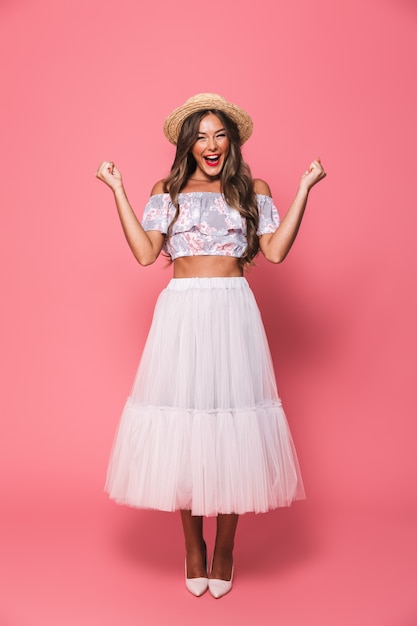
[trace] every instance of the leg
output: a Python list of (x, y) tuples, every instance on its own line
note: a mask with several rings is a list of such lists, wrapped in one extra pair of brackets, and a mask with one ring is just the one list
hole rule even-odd
[(220, 514), (217, 518), (217, 528), (215, 545), (213, 557), (212, 569), (208, 578), (220, 579), (226, 581), (230, 581), (232, 574), (234, 541), (238, 520), (238, 514)]
[(185, 540), (186, 553), (187, 571), (187, 578), (207, 577), (206, 560), (206, 546), (203, 537), (203, 518), (200, 516), (192, 516), (190, 510), (181, 510), (181, 517)]

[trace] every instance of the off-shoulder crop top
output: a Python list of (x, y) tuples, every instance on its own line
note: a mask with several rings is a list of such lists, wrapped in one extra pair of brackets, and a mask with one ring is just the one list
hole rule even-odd
[[(238, 211), (227, 204), (222, 194), (218, 192), (190, 192), (179, 194), (179, 200), (180, 210), (178, 218), (173, 225), (169, 239), (164, 242), (163, 250), (174, 260), (181, 257), (204, 255), (231, 256), (239, 258), (243, 255), (247, 245), (246, 236), (246, 220)], [(144, 210), (142, 225), (145, 230), (157, 230), (166, 235), (169, 226), (175, 214), (175, 208), (172, 203), (169, 193), (164, 193), (151, 196)], [(259, 220), (258, 235), (274, 232), (280, 223), (279, 215), (271, 197), (266, 195), (256, 194), (259, 212)]]

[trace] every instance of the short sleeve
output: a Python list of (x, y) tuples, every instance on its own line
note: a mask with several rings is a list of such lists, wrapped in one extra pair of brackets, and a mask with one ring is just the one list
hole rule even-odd
[(275, 206), (273, 200), (270, 196), (259, 194), (256, 195), (257, 199), (259, 214), (259, 225), (257, 233), (259, 235), (270, 233), (274, 233), (280, 223), (280, 219), (277, 208)]
[(142, 220), (142, 226), (145, 231), (154, 230), (160, 231), (161, 233), (166, 234), (168, 229), (169, 198), (169, 194), (158, 194), (150, 197), (150, 198), (145, 207)]

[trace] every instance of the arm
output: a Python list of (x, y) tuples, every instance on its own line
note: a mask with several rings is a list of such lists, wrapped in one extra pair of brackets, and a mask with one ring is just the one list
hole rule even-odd
[[(273, 263), (280, 263), (285, 259), (295, 240), (306, 208), (309, 193), (312, 187), (327, 175), (323, 168), (319, 159), (312, 162), (308, 170), (302, 175), (299, 187), (296, 195), (286, 215), (275, 232), (271, 234), (265, 234), (260, 236), (260, 248), (267, 260)], [(255, 192), (270, 195), (269, 187), (262, 181), (256, 181), (255, 186)]]
[(151, 264), (157, 259), (162, 248), (164, 240), (164, 235), (158, 231), (145, 231), (141, 225), (132, 208), (125, 192), (120, 171), (115, 167), (114, 163), (106, 161), (102, 163), (96, 173), (96, 176), (111, 188), (114, 194), (116, 205), (123, 230), (127, 241), (132, 252), (139, 263), (144, 266)]

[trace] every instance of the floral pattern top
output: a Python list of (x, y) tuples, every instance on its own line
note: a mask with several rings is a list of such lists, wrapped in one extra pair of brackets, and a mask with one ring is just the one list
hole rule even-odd
[[(218, 192), (191, 192), (179, 194), (179, 200), (180, 210), (178, 218), (172, 228), (169, 240), (165, 240), (163, 250), (174, 260), (180, 257), (200, 255), (209, 255), (230, 256), (240, 258), (244, 253), (247, 245), (246, 236), (246, 220), (238, 211), (227, 204), (222, 194)], [(142, 225), (145, 230), (157, 230), (166, 235), (169, 226), (175, 214), (175, 208), (168, 193), (152, 195), (144, 209)], [(259, 220), (258, 235), (275, 232), (280, 222), (279, 214), (270, 196), (256, 194), (259, 211)]]

